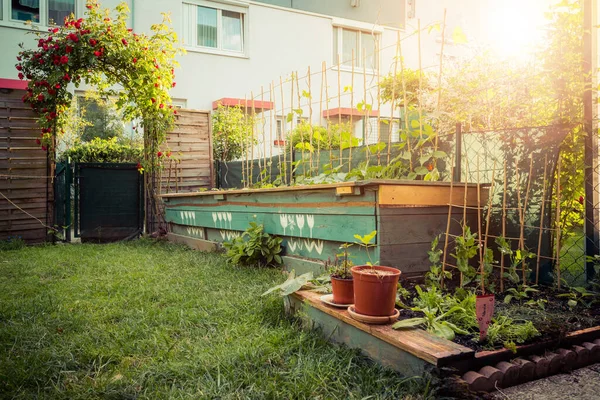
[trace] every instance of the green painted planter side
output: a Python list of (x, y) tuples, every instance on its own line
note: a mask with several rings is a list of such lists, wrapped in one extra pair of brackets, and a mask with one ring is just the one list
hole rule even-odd
[[(340, 197), (335, 195), (335, 189), (314, 190), (265, 193), (237, 194), (222, 193), (226, 199), (220, 200), (210, 195), (169, 198), (165, 205), (165, 220), (170, 223), (173, 233), (186, 236), (218, 242), (224, 242), (240, 236), (249, 226), (251, 222), (263, 224), (267, 233), (282, 237), (286, 255), (301, 257), (325, 261), (329, 259), (333, 260), (340, 251), (340, 244), (355, 242), (354, 234), (364, 235), (376, 229), (375, 191), (366, 191), (359, 196)], [(349, 255), (355, 264), (366, 264), (370, 259), (364, 250), (357, 245), (349, 249)], [(379, 260), (379, 250), (375, 247), (368, 250), (373, 262)]]

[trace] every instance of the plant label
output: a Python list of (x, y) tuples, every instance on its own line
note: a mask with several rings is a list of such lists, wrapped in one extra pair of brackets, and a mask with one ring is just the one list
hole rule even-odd
[(476, 315), (480, 331), (480, 341), (483, 341), (487, 336), (488, 329), (494, 312), (495, 298), (493, 294), (488, 295), (478, 295), (476, 299)]

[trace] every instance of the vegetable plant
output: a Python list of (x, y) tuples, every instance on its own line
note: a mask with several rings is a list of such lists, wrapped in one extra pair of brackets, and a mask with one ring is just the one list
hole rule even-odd
[(340, 247), (344, 252), (337, 254), (334, 263), (329, 268), (329, 272), (330, 276), (335, 278), (342, 279), (351, 279), (352, 275), (350, 269), (353, 265), (352, 261), (349, 259), (348, 250), (352, 245), (351, 243), (343, 243)]
[(598, 301), (598, 297), (599, 293), (590, 291), (583, 287), (572, 287), (568, 293), (559, 294), (557, 297), (566, 298), (568, 299), (567, 304), (571, 310), (579, 304), (589, 309), (594, 303)]
[(226, 257), (228, 262), (235, 265), (250, 266), (265, 266), (263, 267), (276, 266), (282, 264), (282, 259), (280, 255), (282, 251), (281, 243), (283, 242), (281, 238), (272, 236), (265, 232), (263, 224), (258, 224), (254, 222), (250, 222), (250, 227), (239, 237), (235, 238), (230, 242), (225, 242), (224, 245), (227, 250)]
[(519, 285), (516, 287), (507, 288), (506, 292), (508, 293), (504, 298), (504, 304), (510, 304), (513, 299), (518, 301), (522, 305), (524, 300), (529, 298), (529, 294), (532, 293), (539, 292), (539, 290), (529, 286), (525, 285)]
[(457, 312), (465, 312), (462, 308), (456, 306), (445, 312), (443, 312), (438, 308), (411, 308), (415, 311), (420, 311), (424, 313), (423, 317), (412, 318), (399, 321), (392, 326), (395, 329), (405, 329), (423, 325), (427, 331), (432, 333), (438, 336), (449, 340), (453, 340), (455, 336), (455, 333), (464, 334), (468, 334), (469, 332), (462, 329), (447, 320), (448, 316)]
[(479, 246), (476, 240), (477, 238), (477, 233), (472, 233), (469, 226), (465, 225), (463, 227), (463, 234), (455, 238), (455, 253), (451, 255), (456, 259), (457, 267), (462, 275), (461, 286), (464, 286), (471, 282), (475, 277), (477, 273), (476, 269), (469, 265), (470, 260), (477, 254)]

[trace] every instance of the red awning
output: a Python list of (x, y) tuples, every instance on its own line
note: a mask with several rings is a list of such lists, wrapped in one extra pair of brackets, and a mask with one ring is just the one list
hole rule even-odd
[(7, 89), (13, 89), (24, 90), (26, 89), (28, 85), (28, 81), (19, 80), (15, 79), (4, 79), (0, 78), (0, 88)]
[(364, 110), (360, 111), (354, 108), (334, 108), (332, 109), (324, 110), (321, 115), (325, 118), (336, 118), (340, 116), (343, 117), (359, 117), (361, 118), (368, 115), (370, 117), (379, 117), (379, 110), (369, 110), (371, 111)]
[(274, 108), (273, 102), (256, 100), (235, 98), (222, 98), (218, 100), (212, 102), (213, 111), (217, 109), (219, 104), (230, 107), (233, 106), (239, 106), (242, 108), (248, 109), (246, 110), (251, 113), (253, 108), (256, 113), (271, 110)]

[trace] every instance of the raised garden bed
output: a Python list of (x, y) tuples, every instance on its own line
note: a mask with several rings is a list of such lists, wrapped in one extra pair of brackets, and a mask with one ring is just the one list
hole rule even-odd
[[(165, 217), (170, 226), (171, 240), (185, 241), (198, 248), (210, 247), (239, 236), (253, 221), (264, 225), (265, 232), (283, 237), (287, 267), (299, 273), (310, 270), (317, 274), (323, 272), (323, 263), (338, 254), (340, 244), (355, 242), (354, 234), (364, 235), (374, 230), (379, 231), (370, 255), (373, 261), (378, 260), (379, 264), (400, 268), (404, 277), (420, 276), (430, 268), (426, 255), (434, 236), (446, 231), (449, 201), (475, 208), (478, 204), (477, 184), (460, 184), (453, 187), (450, 200), (450, 183), (414, 181), (405, 182), (376, 180), (334, 184), (287, 187), (283, 188), (199, 192), (193, 193), (165, 194), (161, 196), (165, 203)], [(453, 208), (450, 232), (456, 234), (461, 232), (462, 209)], [(369, 261), (365, 251), (353, 246), (350, 251), (353, 263), (360, 264)], [(477, 211), (471, 208), (466, 214), (467, 223), (475, 225), (477, 219)], [(487, 202), (487, 189), (480, 186), (480, 204)]]

